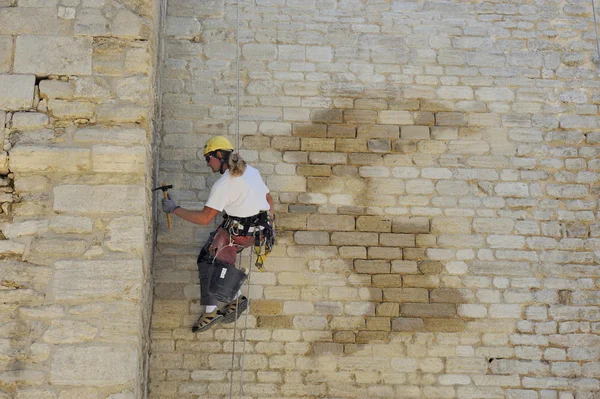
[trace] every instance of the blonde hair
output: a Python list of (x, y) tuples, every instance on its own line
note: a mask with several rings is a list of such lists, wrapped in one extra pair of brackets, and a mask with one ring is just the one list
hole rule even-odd
[(240, 154), (236, 152), (231, 154), (228, 158), (228, 164), (231, 176), (236, 177), (241, 176), (245, 172), (246, 168), (246, 163), (243, 159)]

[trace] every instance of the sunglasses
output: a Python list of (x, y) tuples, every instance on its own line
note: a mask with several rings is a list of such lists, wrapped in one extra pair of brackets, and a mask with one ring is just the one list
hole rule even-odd
[(211, 154), (207, 154), (205, 157), (206, 162), (209, 163), (212, 156)]

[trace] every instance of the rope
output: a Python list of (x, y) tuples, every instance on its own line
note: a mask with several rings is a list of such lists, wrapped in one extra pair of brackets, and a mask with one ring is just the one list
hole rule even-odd
[(595, 30), (596, 40), (597, 53), (598, 57), (598, 62), (600, 62), (600, 44), (598, 32), (598, 25), (596, 17), (595, 4), (595, 0), (592, 0), (592, 4), (593, 16)]
[[(231, 365), (230, 382), (229, 395), (229, 399), (232, 399), (233, 377), (235, 362), (235, 353), (237, 329), (237, 314), (234, 323), (233, 339), (232, 354)], [(238, 295), (236, 299), (236, 308), (235, 312), (237, 313), (239, 310), (239, 299), (241, 295)], [(241, 252), (238, 259), (238, 269), (241, 265)]]
[(244, 328), (244, 336), (242, 352), (241, 363), (240, 388), (240, 399), (242, 398), (243, 390), (243, 376), (245, 365), (245, 352), (247, 337), (247, 329), (248, 313), (249, 315), (251, 301), (250, 296), (250, 289), (252, 266), (252, 252), (250, 249), (249, 256), (248, 290), (248, 294), (247, 298), (248, 304), (245, 317)]
[[(240, 51), (239, 28), (240, 0), (237, 0), (236, 5), (236, 135), (235, 146), (238, 152), (240, 151), (240, 79), (239, 56)], [(240, 360), (240, 368), (241, 372), (240, 377), (240, 399), (242, 398), (243, 384), (243, 376), (245, 364), (245, 354), (247, 331), (247, 324), (250, 301), (250, 295), (248, 292), (248, 307), (246, 311), (244, 330), (244, 336), (242, 352)], [(231, 369), (229, 393), (229, 399), (232, 399), (233, 389), (233, 378), (235, 362), (235, 350), (237, 338), (237, 316), (234, 322), (232, 353)], [(252, 251), (250, 251), (250, 262), (248, 276), (248, 287), (250, 287), (250, 280), (252, 269)], [(236, 298), (236, 312), (239, 312), (239, 299), (241, 295)], [(240, 252), (238, 263), (238, 269), (241, 265), (241, 254)]]
[[(242, 353), (240, 360), (240, 399), (242, 398), (243, 388), (243, 375), (245, 367), (245, 351), (247, 339), (247, 326), (250, 303), (250, 292), (248, 292), (247, 300), (248, 302), (244, 324), (244, 335)], [(229, 399), (232, 399), (233, 389), (233, 376), (235, 364), (235, 352), (237, 337), (237, 321), (238, 317), (237, 316), (234, 322), (233, 341), (232, 349), (231, 372), (230, 378)], [(250, 291), (251, 276), (252, 268), (252, 250), (249, 254), (248, 291)], [(236, 312), (239, 312), (239, 300), (242, 295), (238, 295), (236, 299)], [(241, 252), (238, 261), (238, 267), (241, 266)]]
[(239, 22), (240, 4), (239, 4), (241, 0), (237, 0), (236, 5), (236, 148), (239, 153), (240, 149), (240, 79), (239, 56), (240, 48), (239, 31)]

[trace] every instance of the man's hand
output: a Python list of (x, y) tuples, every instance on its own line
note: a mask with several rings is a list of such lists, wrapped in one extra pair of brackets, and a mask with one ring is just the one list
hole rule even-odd
[(162, 208), (164, 212), (169, 213), (173, 213), (174, 210), (180, 206), (176, 205), (175, 201), (171, 199), (170, 195), (168, 195), (168, 198), (163, 198), (162, 201)]

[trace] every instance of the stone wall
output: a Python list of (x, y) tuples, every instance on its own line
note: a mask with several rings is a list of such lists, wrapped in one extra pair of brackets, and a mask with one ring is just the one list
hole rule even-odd
[[(591, 5), (588, 1), (505, 1), (259, 0), (242, 2), (240, 41), (242, 154), (260, 169), (277, 201), (278, 245), (266, 264), (266, 272), (251, 274), (251, 308), (244, 361), (244, 397), (411, 398), (451, 398), (592, 399), (600, 392), (600, 226), (598, 222), (599, 88)], [(210, 135), (228, 133), (235, 140), (236, 53), (234, 1), (169, 0), (165, 61), (163, 67), (163, 121), (160, 177), (176, 186), (173, 196), (184, 207), (201, 209), (214, 179), (202, 160), (201, 147)], [(200, 312), (195, 257), (210, 229), (176, 220), (174, 230), (160, 229), (156, 256), (150, 398), (229, 398), (234, 329), (223, 326), (195, 335), (189, 329)], [(241, 340), (235, 345), (233, 392), (239, 393)]]
[(151, 251), (150, 238), (150, 151), (152, 97), (151, 86), (153, 51), (153, 6), (149, 0), (0, 0), (0, 125), (4, 140), (0, 164), (1, 239), (0, 250), (0, 397), (24, 399), (127, 399), (143, 397), (145, 341), (148, 319)]

